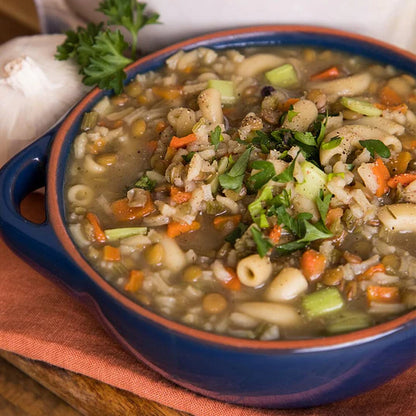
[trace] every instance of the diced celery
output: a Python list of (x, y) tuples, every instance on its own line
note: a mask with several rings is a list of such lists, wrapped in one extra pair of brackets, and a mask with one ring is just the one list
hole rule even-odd
[(265, 76), (270, 83), (274, 86), (285, 88), (290, 88), (295, 87), (299, 85), (299, 81), (295, 70), (292, 64), (284, 64), (265, 73)]
[(236, 97), (234, 88), (234, 84), (232, 81), (226, 80), (221, 80), (213, 79), (208, 81), (208, 88), (213, 88), (217, 90), (221, 93), (221, 102), (224, 104), (232, 104), (236, 101)]
[(88, 131), (92, 129), (96, 126), (98, 119), (98, 113), (94, 111), (90, 112), (88, 112), (84, 114), (81, 125), (81, 130), (84, 131)]
[(125, 228), (106, 229), (104, 232), (108, 241), (112, 241), (121, 239), (137, 235), (145, 235), (147, 232), (147, 227), (129, 227)]
[(349, 332), (369, 327), (372, 323), (371, 317), (367, 313), (361, 312), (346, 311), (341, 313), (338, 317), (332, 319), (327, 323), (326, 328), (328, 333), (333, 334)]
[(304, 178), (304, 182), (295, 184), (295, 190), (300, 194), (311, 200), (315, 200), (318, 196), (320, 192), (324, 187), (326, 183), (327, 179), (327, 175), (320, 169), (315, 165), (307, 161), (305, 161), (300, 164)]
[(344, 303), (343, 299), (339, 291), (335, 288), (327, 288), (305, 295), (302, 301), (302, 306), (308, 318), (315, 318), (331, 313), (335, 312), (339, 310), (343, 307)]
[(373, 104), (367, 101), (347, 97), (343, 97), (339, 100), (343, 106), (355, 112), (363, 115), (376, 117), (382, 115), (382, 110), (378, 108)]

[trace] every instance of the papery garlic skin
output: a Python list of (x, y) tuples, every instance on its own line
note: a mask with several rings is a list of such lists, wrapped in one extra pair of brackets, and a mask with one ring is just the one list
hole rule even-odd
[(51, 127), (90, 89), (82, 84), (82, 78), (79, 74), (77, 65), (70, 61), (59, 61), (54, 58), (57, 46), (65, 40), (65, 35), (36, 35), (16, 38), (0, 46), (0, 167), (11, 157), (28, 144), (43, 134)]

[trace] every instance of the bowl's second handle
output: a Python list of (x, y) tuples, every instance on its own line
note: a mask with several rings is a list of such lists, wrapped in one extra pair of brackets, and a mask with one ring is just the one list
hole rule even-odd
[(4, 165), (0, 172), (0, 234), (9, 246), (31, 264), (40, 267), (44, 270), (53, 271), (58, 256), (63, 256), (63, 250), (49, 222), (47, 212), (45, 222), (41, 224), (32, 223), (20, 214), (20, 204), (24, 197), (33, 191), (45, 185), (46, 177), (46, 163), (50, 145), (56, 129), (53, 129), (45, 135), (26, 148)]

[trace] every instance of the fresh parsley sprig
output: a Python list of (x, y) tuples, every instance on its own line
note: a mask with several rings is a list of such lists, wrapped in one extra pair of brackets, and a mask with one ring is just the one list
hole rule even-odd
[(103, 0), (99, 5), (98, 10), (108, 17), (107, 25), (119, 25), (124, 27), (132, 34), (132, 44), (130, 48), (119, 30), (103, 29), (103, 23), (97, 24), (89, 23), (86, 28), (79, 27), (75, 30), (66, 31), (66, 40), (57, 47), (56, 60), (66, 60), (72, 58), (76, 61), (80, 68), (79, 72), (83, 75), (83, 83), (90, 86), (96, 85), (103, 89), (113, 89), (117, 95), (122, 92), (123, 82), (126, 77), (124, 69), (136, 57), (137, 47), (137, 36), (140, 29), (149, 24), (158, 23), (159, 14), (144, 15), (145, 3), (138, 3), (134, 0)]
[(370, 140), (361, 140), (359, 141), (360, 145), (367, 149), (370, 153), (370, 155), (374, 158), (376, 153), (377, 154), (382, 158), (388, 158), (392, 155), (389, 149), (382, 141), (373, 139), (368, 139)]

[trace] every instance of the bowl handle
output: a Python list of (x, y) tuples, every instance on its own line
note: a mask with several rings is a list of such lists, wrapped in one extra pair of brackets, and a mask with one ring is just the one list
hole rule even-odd
[(50, 144), (58, 126), (20, 152), (0, 169), (0, 234), (8, 245), (28, 262), (48, 268), (51, 258), (51, 254), (56, 253), (62, 254), (62, 249), (47, 218), (47, 212), (45, 222), (41, 224), (36, 224), (29, 221), (20, 214), (20, 204), (24, 197), (33, 191), (45, 185), (46, 179), (46, 163)]

